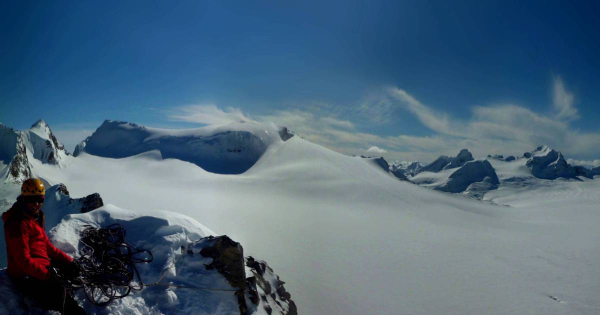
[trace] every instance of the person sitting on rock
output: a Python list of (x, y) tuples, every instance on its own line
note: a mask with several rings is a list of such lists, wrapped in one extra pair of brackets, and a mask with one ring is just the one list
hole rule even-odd
[(86, 314), (64, 287), (52, 277), (51, 267), (61, 269), (70, 274), (77, 272), (78, 268), (71, 257), (56, 247), (50, 242), (45, 230), (45, 215), (41, 209), (45, 196), (45, 187), (41, 180), (36, 178), (31, 178), (22, 183), (21, 194), (11, 208), (1, 215), (4, 223), (6, 246), (8, 261), (7, 272), (18, 290), (24, 295), (34, 300), (39, 307), (48, 310), (53, 310), (69, 314)]

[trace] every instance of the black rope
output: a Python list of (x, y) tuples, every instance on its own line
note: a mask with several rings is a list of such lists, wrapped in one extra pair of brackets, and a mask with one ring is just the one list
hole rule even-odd
[(140, 290), (146, 287), (159, 286), (200, 290), (205, 291), (216, 291), (233, 292), (239, 290), (235, 289), (208, 288), (194, 287), (158, 283), (144, 284), (135, 264), (152, 262), (153, 256), (149, 250), (139, 249), (125, 241), (126, 231), (120, 224), (113, 224), (105, 228), (95, 228), (89, 225), (82, 231), (80, 241), (82, 245), (80, 249), (80, 257), (74, 261), (76, 270), (75, 274), (59, 269), (53, 269), (54, 276), (65, 288), (70, 293), (82, 287), (88, 300), (95, 305), (104, 306), (116, 299), (123, 298), (130, 294), (132, 290)]
[(125, 297), (133, 290), (141, 290), (144, 285), (135, 264), (152, 262), (153, 258), (152, 254), (149, 250), (139, 249), (125, 241), (126, 230), (120, 224), (114, 224), (104, 228), (96, 228), (89, 226), (82, 231), (80, 241), (83, 245), (80, 250), (81, 256), (75, 260), (78, 276), (73, 277), (63, 274), (58, 276), (63, 285), (71, 291), (83, 288), (87, 299), (92, 303), (99, 306), (105, 306), (114, 300)]

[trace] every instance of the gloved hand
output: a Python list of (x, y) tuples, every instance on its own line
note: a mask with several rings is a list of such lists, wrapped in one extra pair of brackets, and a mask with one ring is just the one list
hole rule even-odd
[(67, 265), (64, 269), (65, 278), (66, 276), (68, 279), (72, 279), (76, 278), (80, 276), (81, 272), (79, 264), (75, 261), (73, 261)]

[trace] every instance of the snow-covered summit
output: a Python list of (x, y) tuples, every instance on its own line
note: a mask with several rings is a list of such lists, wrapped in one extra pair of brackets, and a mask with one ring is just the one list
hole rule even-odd
[(163, 158), (173, 158), (193, 163), (210, 172), (224, 174), (239, 174), (244, 172), (254, 165), (266, 150), (270, 146), (287, 140), (293, 136), (285, 127), (281, 127), (274, 124), (264, 124), (252, 122), (236, 122), (221, 126), (208, 126), (200, 128), (180, 130), (175, 130), (151, 128), (127, 122), (106, 120), (94, 133), (77, 147), (75, 155), (79, 155), (83, 152), (97, 156), (113, 158), (123, 158), (158, 149)]
[(65, 156), (69, 155), (63, 144), (60, 143), (55, 136), (48, 125), (44, 120), (38, 120), (25, 134), (29, 141), (28, 146), (30, 146), (30, 150), (33, 154), (34, 158), (45, 164), (51, 164), (63, 166), (64, 164)]
[(17, 131), (0, 123), (0, 161), (4, 166), (1, 175), (2, 179), (20, 182), (27, 178), (32, 176), (31, 162), (34, 158), (43, 164), (57, 165), (55, 166), (64, 167), (66, 158), (69, 154), (65, 149), (63, 145), (58, 141), (45, 121), (39, 119), (28, 131)]

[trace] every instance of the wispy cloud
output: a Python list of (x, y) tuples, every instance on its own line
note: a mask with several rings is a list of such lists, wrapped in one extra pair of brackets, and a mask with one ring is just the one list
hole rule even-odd
[(178, 107), (170, 113), (168, 116), (171, 120), (189, 122), (210, 125), (222, 125), (234, 122), (240, 122), (242, 121), (247, 122), (252, 120), (244, 115), (240, 109), (229, 107), (224, 111), (214, 105), (187, 105)]
[(569, 159), (567, 160), (569, 164), (574, 165), (589, 167), (599, 167), (600, 165), (600, 159), (585, 161), (587, 160), (579, 160)]
[[(552, 88), (554, 92), (552, 102), (547, 113), (539, 113), (515, 104), (502, 104), (487, 106), (473, 106), (469, 117), (456, 118), (421, 102), (405, 90), (395, 87), (387, 87), (368, 95), (359, 104), (342, 106), (323, 103), (312, 103), (299, 109), (277, 110), (267, 115), (246, 116), (238, 109), (229, 108), (224, 111), (213, 105), (191, 105), (178, 108), (170, 115), (170, 119), (206, 124), (223, 124), (235, 121), (253, 121), (273, 122), (289, 128), (305, 139), (325, 146), (342, 153), (357, 155), (367, 152), (380, 154), (391, 160), (419, 160), (423, 162), (431, 161), (440, 155), (455, 155), (461, 148), (467, 148), (477, 157), (483, 157), (488, 154), (521, 155), (544, 143), (561, 151), (568, 157), (593, 160), (600, 156), (600, 133), (584, 133), (570, 126), (579, 116), (574, 103), (575, 96), (566, 89), (563, 80), (555, 75)], [(430, 136), (419, 136), (404, 134), (392, 136), (383, 136), (373, 132), (363, 132), (367, 123), (372, 131), (374, 125), (393, 122), (394, 115), (403, 111), (411, 113), (425, 126), (435, 133)]]
[(458, 136), (463, 136), (466, 134), (461, 130), (459, 130), (461, 126), (459, 124), (452, 126), (446, 114), (435, 112), (429, 107), (423, 104), (405, 91), (395, 87), (391, 87), (387, 89), (388, 93), (394, 98), (400, 102), (398, 103), (413, 114), (426, 126), (431, 129), (440, 133)]
[(555, 111), (557, 119), (569, 121), (574, 120), (580, 118), (577, 110), (574, 106), (574, 98), (573, 94), (567, 91), (564, 85), (564, 82), (559, 75), (554, 76), (553, 91), (553, 107)]

